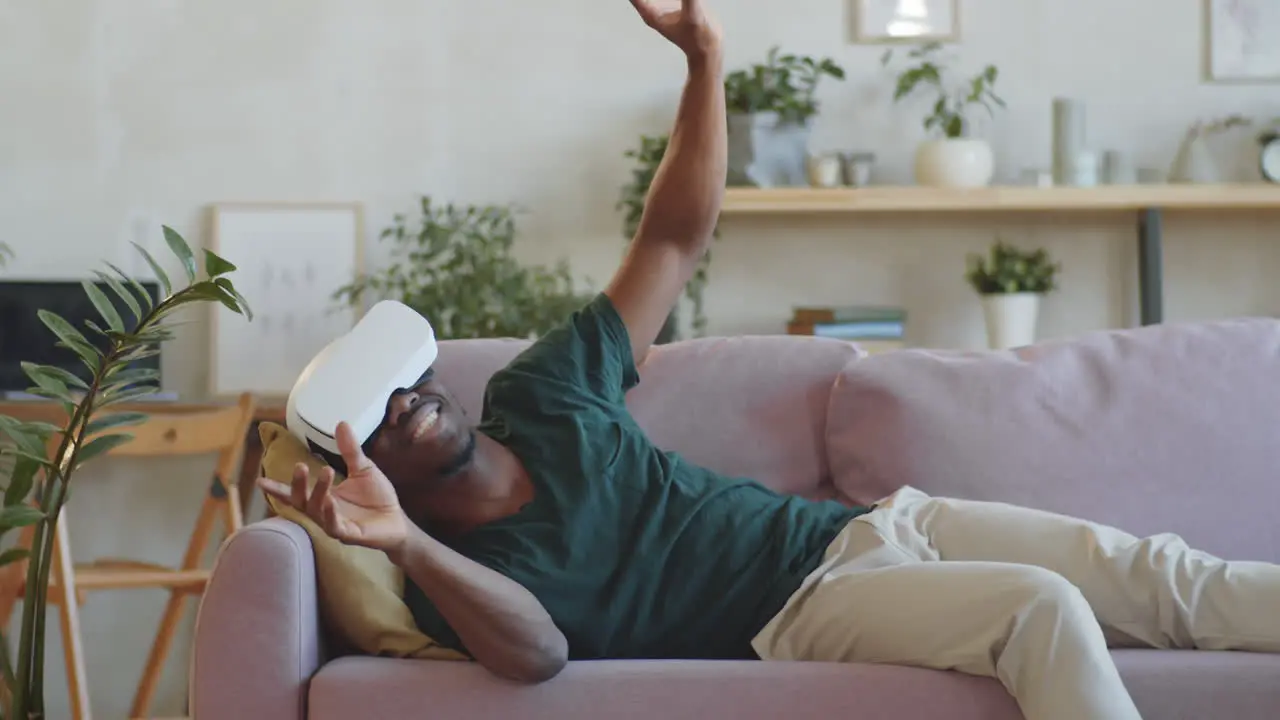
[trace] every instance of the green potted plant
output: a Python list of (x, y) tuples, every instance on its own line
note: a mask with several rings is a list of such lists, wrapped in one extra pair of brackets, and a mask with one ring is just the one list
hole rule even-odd
[[(669, 141), (669, 136), (664, 134), (655, 136), (642, 135), (638, 145), (626, 151), (624, 156), (634, 161), (630, 180), (622, 187), (617, 207), (623, 214), (622, 235), (629, 241), (636, 235), (643, 212), (652, 180), (665, 154)], [(708, 282), (711, 253), (709, 249), (700, 262), (692, 278), (685, 288), (685, 296), (689, 302), (692, 314), (691, 324), (694, 334), (700, 336), (706, 332), (706, 318), (704, 308), (704, 292)], [(676, 340), (679, 334), (678, 310), (673, 310), (657, 339), (657, 343), (663, 344)]]
[[(994, 174), (994, 157), (990, 144), (985, 140), (973, 137), (969, 112), (979, 107), (994, 115), (996, 107), (1005, 107), (1005, 102), (993, 91), (1000, 72), (994, 65), (988, 65), (979, 73), (969, 78), (956, 81), (949, 76), (946, 66), (949, 60), (941, 55), (942, 45), (936, 42), (922, 45), (906, 52), (908, 66), (897, 75), (893, 102), (900, 102), (922, 89), (930, 90), (936, 97), (923, 121), (923, 128), (931, 137), (919, 146), (915, 160), (915, 175), (917, 184), (942, 187), (979, 187), (989, 185)], [(889, 50), (882, 57), (882, 65), (887, 65), (894, 59), (894, 50)]]
[(30, 392), (59, 404), (67, 419), (61, 426), (0, 415), (0, 432), (7, 440), (0, 453), (13, 459), (0, 510), (0, 535), (34, 525), (34, 537), (29, 547), (11, 546), (0, 555), (0, 565), (28, 560), (17, 656), (0, 637), (0, 674), (3, 690), (2, 717), (12, 719), (44, 718), (45, 623), (54, 534), (76, 474), (86, 463), (133, 439), (123, 429), (146, 420), (144, 413), (112, 411), (108, 409), (155, 392), (155, 370), (129, 368), (134, 361), (158, 353), (158, 346), (173, 336), (165, 320), (182, 306), (213, 301), (250, 318), (252, 312), (227, 275), (236, 269), (230, 262), (205, 249), (203, 274), (197, 268), (196, 256), (178, 232), (166, 227), (163, 235), (185, 274), (188, 285), (178, 290), (148, 251), (135, 245), (152, 269), (164, 293), (156, 304), (143, 286), (112, 265), (115, 274), (94, 273), (111, 291), (86, 281), (84, 289), (101, 318), (100, 322), (86, 321), (83, 331), (49, 310), (39, 310), (38, 317), (57, 339), (57, 345), (73, 352), (88, 370), (89, 381), (60, 367), (25, 363), (21, 367), (34, 386)]
[(986, 257), (974, 253), (968, 257), (966, 279), (982, 299), (989, 346), (993, 349), (1004, 349), (1032, 344), (1035, 340), (1040, 301), (1044, 295), (1056, 289), (1056, 278), (1061, 266), (1052, 260), (1045, 249), (1023, 250), (997, 239)]
[(439, 339), (512, 337), (525, 339), (538, 336), (558, 325), (587, 301), (587, 296), (577, 292), (566, 260), (551, 267), (521, 264), (511, 253), (517, 236), (514, 207), (440, 204), (427, 195), (419, 200), (417, 217), (397, 214), (379, 238), (393, 243), (391, 263), (377, 272), (363, 276), (335, 291), (333, 298), (358, 309), (366, 300), (397, 299), (429, 318)]
[(765, 187), (805, 185), (808, 181), (807, 162), (812, 119), (820, 112), (815, 90), (823, 76), (843, 80), (846, 72), (830, 58), (821, 59), (782, 53), (777, 46), (768, 51), (765, 62), (728, 73), (725, 79), (726, 106), (728, 117), (729, 149), (728, 185)]

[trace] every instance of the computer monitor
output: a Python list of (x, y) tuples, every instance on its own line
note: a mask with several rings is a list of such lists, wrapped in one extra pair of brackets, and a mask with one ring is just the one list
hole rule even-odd
[[(87, 328), (84, 321), (92, 320), (100, 327), (106, 326), (78, 280), (14, 280), (0, 282), (0, 394), (24, 393), (34, 385), (21, 369), (23, 361), (60, 367), (87, 381), (91, 378), (89, 370), (71, 350), (56, 346), (57, 339), (38, 317), (37, 312), (42, 309), (56, 313), (83, 333), (90, 342), (103, 349), (108, 347), (108, 339)], [(135, 321), (131, 311), (106, 283), (94, 282), (113, 303), (128, 327), (133, 328)], [(140, 359), (133, 366), (160, 371), (160, 355)], [(158, 283), (143, 281), (141, 285), (151, 297), (153, 304), (159, 300)]]

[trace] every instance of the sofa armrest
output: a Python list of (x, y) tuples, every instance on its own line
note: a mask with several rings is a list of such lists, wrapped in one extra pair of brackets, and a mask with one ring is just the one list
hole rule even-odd
[(306, 717), (306, 703), (309, 681), (323, 659), (316, 591), (315, 561), (310, 538), (300, 526), (277, 517), (244, 528), (223, 544), (197, 614), (190, 684), (190, 714), (201, 720), (279, 720)]

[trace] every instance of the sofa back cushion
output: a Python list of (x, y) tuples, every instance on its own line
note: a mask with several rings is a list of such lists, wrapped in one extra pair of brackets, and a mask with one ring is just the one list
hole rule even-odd
[[(848, 343), (822, 338), (788, 337), (701, 338), (653, 348), (640, 368), (640, 384), (628, 394), (627, 403), (634, 416), (658, 447), (678, 453), (689, 461), (731, 476), (752, 478), (781, 491), (813, 497), (833, 496), (825, 449), (827, 410), (832, 386), (839, 371), (859, 352)], [(473, 418), (478, 418), (487, 380), (529, 343), (509, 340), (455, 340), (442, 342), (436, 373)]]
[(1273, 509), (1280, 506), (1280, 323), (1267, 318), (1182, 324), (1095, 333), (1008, 352), (907, 351), (853, 362), (841, 373), (832, 395), (827, 443), (836, 486), (858, 501), (872, 501), (908, 484), (935, 495), (1009, 502), (1092, 519), (1144, 535), (1173, 531), (1204, 550), (1234, 558), (1280, 561), (1280, 524)]

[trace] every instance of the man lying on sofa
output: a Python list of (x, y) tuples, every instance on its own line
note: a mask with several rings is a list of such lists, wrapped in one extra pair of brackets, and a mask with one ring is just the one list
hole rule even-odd
[(1108, 653), (1108, 645), (1280, 651), (1280, 566), (1226, 562), (1189, 548), (1174, 536), (1143, 539), (1089, 522), (1005, 505), (932, 498), (907, 487), (870, 509), (780, 495), (752, 481), (722, 477), (654, 447), (627, 412), (623, 395), (638, 382), (637, 368), (710, 242), (726, 180), (726, 123), (719, 33), (700, 0), (631, 0), (645, 22), (685, 53), (687, 81), (667, 153), (654, 181), (640, 229), (607, 289), (491, 378), (479, 424), (473, 425), (431, 369), (436, 347), (427, 321), (395, 303), (380, 305), (313, 361), (289, 397), (289, 426), (347, 477), (337, 486), (328, 468), (312, 484), (300, 465), (290, 486), (263, 479), (264, 489), (304, 512), (338, 540), (383, 551), (407, 576), (406, 600), (424, 634), (466, 653), (498, 676), (529, 682), (548, 681), (572, 658), (687, 658), (900, 663), (998, 678), (1031, 720), (1127, 719), (1139, 716)]

